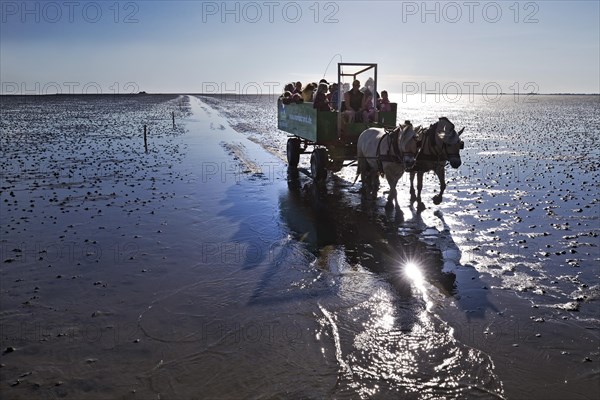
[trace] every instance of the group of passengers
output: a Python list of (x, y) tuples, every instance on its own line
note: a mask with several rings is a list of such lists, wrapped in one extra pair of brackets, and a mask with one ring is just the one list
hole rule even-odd
[[(289, 83), (285, 86), (283, 95), (281, 97), (283, 104), (309, 102), (313, 102), (313, 104), (318, 96), (321, 101), (321, 97), (316, 95), (324, 92), (328, 103), (333, 100), (335, 100), (337, 106), (337, 99), (332, 99), (335, 92), (337, 92), (337, 84), (333, 84), (330, 86), (324, 78), (318, 84), (314, 82), (310, 83), (303, 87), (301, 82), (299, 81), (295, 83)], [(330, 111), (331, 107), (326, 109), (324, 107), (320, 110)]]
[[(378, 111), (387, 112), (392, 110), (387, 91), (381, 91), (381, 98), (377, 92), (375, 102), (373, 96), (374, 81), (369, 77), (364, 88), (360, 89), (360, 81), (354, 79), (351, 89), (344, 92), (343, 96), (342, 113), (344, 121), (348, 123), (357, 122), (373, 122), (377, 121), (378, 115)], [(344, 88), (339, 88), (337, 83), (329, 84), (324, 78), (318, 83), (310, 83), (303, 87), (301, 82), (289, 83), (285, 86), (281, 99), (284, 104), (308, 102), (312, 102), (314, 108), (320, 111), (338, 111), (338, 97)]]
[(373, 122), (377, 121), (379, 111), (387, 112), (392, 110), (387, 91), (382, 91), (380, 97), (378, 92), (375, 92), (375, 100), (373, 95), (374, 89), (374, 81), (369, 77), (364, 88), (360, 89), (360, 81), (354, 80), (352, 84), (352, 88), (344, 94), (344, 100), (345, 108), (342, 115), (345, 121), (349, 123), (356, 122)]

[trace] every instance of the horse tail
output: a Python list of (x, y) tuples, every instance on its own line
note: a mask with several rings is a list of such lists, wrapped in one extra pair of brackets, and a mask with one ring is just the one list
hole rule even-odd
[(357, 146), (357, 166), (356, 175), (353, 182), (353, 185), (357, 182), (358, 178), (361, 174), (363, 167), (364, 169), (364, 165), (363, 165), (365, 160), (364, 155), (360, 146)]
[(361, 173), (361, 167), (362, 161), (361, 163), (360, 159), (359, 159), (357, 167), (357, 171), (353, 182), (352, 185), (356, 184), (357, 180)]

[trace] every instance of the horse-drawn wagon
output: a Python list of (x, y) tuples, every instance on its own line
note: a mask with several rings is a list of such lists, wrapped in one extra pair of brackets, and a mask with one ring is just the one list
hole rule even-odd
[[(342, 77), (351, 77), (354, 82), (362, 74), (372, 75), (372, 86), (367, 85), (365, 90), (371, 90), (374, 108), (377, 101), (377, 64), (357, 63), (338, 63), (338, 97), (336, 111), (320, 111), (314, 108), (312, 102), (285, 104), (281, 98), (278, 102), (278, 128), (288, 133), (287, 150), (288, 169), (297, 169), (301, 154), (311, 153), (310, 166), (310, 174), (315, 181), (324, 182), (329, 171), (336, 172), (358, 161), (357, 171), (361, 176), (364, 194), (376, 195), (379, 188), (379, 176), (385, 176), (390, 187), (387, 205), (398, 204), (396, 186), (404, 172), (410, 172), (410, 186), (411, 203), (416, 201), (422, 208), (421, 193), (424, 172), (432, 171), (438, 176), (440, 185), (439, 192), (433, 198), (434, 204), (440, 204), (446, 187), (445, 178), (445, 167), (448, 161), (453, 168), (457, 168), (461, 165), (460, 150), (464, 148), (464, 144), (460, 137), (464, 128), (457, 132), (453, 123), (445, 117), (440, 117), (438, 121), (427, 128), (413, 128), (410, 122), (406, 121), (404, 125), (396, 126), (397, 103), (390, 103), (390, 111), (377, 111), (375, 120), (357, 122), (343, 118), (345, 104), (342, 100)], [(413, 182), (417, 176), (417, 191), (415, 192)]]
[(337, 172), (343, 168), (356, 162), (357, 158), (357, 143), (359, 135), (369, 127), (396, 126), (396, 103), (390, 103), (391, 111), (380, 111), (376, 113), (376, 120), (372, 122), (347, 122), (341, 117), (346, 106), (343, 101), (342, 79), (349, 78), (353, 81), (366, 76), (372, 79), (373, 87), (367, 89), (372, 91), (373, 107), (377, 107), (377, 64), (369, 63), (338, 63), (337, 79), (338, 91), (336, 111), (317, 111), (311, 102), (286, 104), (280, 99), (278, 103), (278, 128), (290, 135), (287, 142), (287, 158), (289, 168), (297, 168), (301, 154), (311, 154), (310, 165), (311, 176), (316, 181), (325, 181), (328, 171)]

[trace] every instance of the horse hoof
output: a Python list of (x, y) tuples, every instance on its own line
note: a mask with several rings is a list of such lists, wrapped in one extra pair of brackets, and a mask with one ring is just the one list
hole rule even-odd
[(424, 211), (426, 208), (425, 204), (423, 202), (419, 202), (417, 207), (417, 211), (420, 212)]
[(434, 204), (437, 205), (441, 204), (442, 200), (442, 197), (437, 195), (432, 198)]
[(396, 212), (395, 218), (395, 222), (398, 223), (403, 223), (404, 221), (404, 214), (400, 208), (397, 208), (395, 212)]

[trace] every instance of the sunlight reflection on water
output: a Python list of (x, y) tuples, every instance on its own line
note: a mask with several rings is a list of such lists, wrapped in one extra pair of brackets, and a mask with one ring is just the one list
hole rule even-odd
[(350, 307), (341, 307), (335, 310), (319, 305), (323, 316), (319, 321), (321, 326), (316, 338), (325, 342), (333, 339), (336, 359), (339, 365), (338, 387), (335, 397), (344, 398), (354, 398), (357, 394), (362, 398), (386, 398), (391, 395), (414, 399), (443, 397), (448, 398), (461, 398), (467, 395), (477, 398), (484, 393), (502, 398), (503, 392), (501, 384), (495, 376), (493, 364), (485, 355), (461, 345), (453, 338), (453, 330), (430, 312), (433, 302), (429, 299), (427, 282), (418, 264), (413, 261), (398, 266), (398, 272), (410, 283), (415, 299), (407, 302), (399, 302), (393, 288), (382, 284), (376, 276), (365, 276), (375, 288), (369, 297)]

